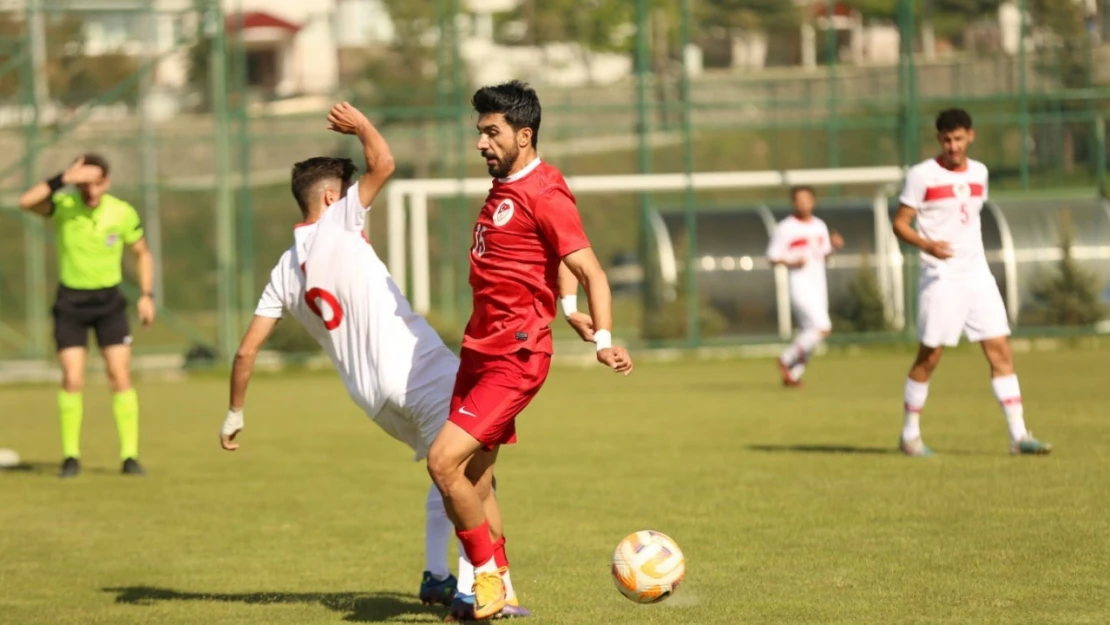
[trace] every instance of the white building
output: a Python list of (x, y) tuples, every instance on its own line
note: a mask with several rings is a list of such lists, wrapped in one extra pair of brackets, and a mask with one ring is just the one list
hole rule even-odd
[[(337, 39), (342, 33), (349, 37), (358, 23), (352, 20), (357, 16), (364, 24), (379, 21), (384, 12), (380, 0), (223, 0), (226, 30), (232, 35), (243, 29), (248, 87), (266, 96), (286, 96), (294, 94), (320, 94), (332, 92), (337, 87), (338, 75)], [(146, 2), (135, 5), (141, 10), (127, 10), (126, 3), (114, 2), (119, 11), (99, 10), (81, 14), (85, 32), (85, 53), (92, 54), (117, 51), (139, 54), (161, 55), (155, 79), (156, 87), (174, 89), (184, 85), (188, 71), (188, 59), (184, 49), (200, 25), (190, 0), (155, 0), (156, 13), (152, 16), (141, 11)]]

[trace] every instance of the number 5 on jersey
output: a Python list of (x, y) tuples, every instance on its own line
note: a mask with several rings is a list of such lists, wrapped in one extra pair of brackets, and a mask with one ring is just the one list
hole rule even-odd
[[(344, 317), (344, 312), (336, 296), (327, 290), (319, 288), (312, 288), (305, 292), (305, 301), (310, 310), (323, 321), (326, 329), (332, 331), (339, 327)], [(326, 304), (330, 312), (330, 317), (325, 317), (319, 303), (321, 300)]]

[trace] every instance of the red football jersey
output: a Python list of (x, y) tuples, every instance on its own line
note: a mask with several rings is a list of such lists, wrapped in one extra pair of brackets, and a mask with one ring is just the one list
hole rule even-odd
[(496, 355), (509, 354), (523, 349), (550, 354), (552, 350), (550, 323), (555, 318), (558, 293), (558, 270), (561, 259), (572, 252), (589, 247), (574, 197), (558, 169), (537, 159), (516, 174), (506, 179), (495, 179), (476, 223), (470, 258), (470, 282), (473, 292), (473, 311), (464, 335), (463, 347), (485, 354)]

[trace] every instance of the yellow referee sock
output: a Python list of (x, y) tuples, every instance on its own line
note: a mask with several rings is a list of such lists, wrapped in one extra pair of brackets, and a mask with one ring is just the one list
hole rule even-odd
[(139, 431), (138, 427), (139, 411), (137, 393), (133, 388), (126, 391), (115, 393), (113, 397), (113, 409), (120, 440), (120, 454), (121, 460), (138, 457), (138, 443)]
[(80, 437), (83, 414), (83, 399), (82, 392), (70, 393), (63, 390), (58, 393), (58, 407), (62, 437), (63, 457), (68, 458), (80, 458)]

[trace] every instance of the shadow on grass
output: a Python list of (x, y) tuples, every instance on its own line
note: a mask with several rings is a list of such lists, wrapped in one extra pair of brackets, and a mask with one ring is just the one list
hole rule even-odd
[[(151, 605), (158, 602), (177, 601), (191, 601), (271, 605), (282, 604), (318, 604), (336, 612), (343, 613), (343, 620), (351, 622), (416, 622), (416, 617), (434, 615), (439, 622), (448, 614), (445, 608), (431, 608), (423, 606), (415, 596), (393, 592), (359, 592), (301, 593), (272, 592), (225, 593), (183, 592), (170, 589), (145, 586), (125, 587), (103, 588), (103, 592), (116, 593), (116, 603), (136, 605)], [(409, 619), (397, 618), (411, 615)]]
[(746, 448), (753, 451), (766, 452), (808, 453), (847, 454), (890, 454), (901, 453), (896, 449), (891, 448), (863, 447), (844, 445), (807, 445), (803, 444), (793, 445), (765, 445), (750, 445)]
[[(43, 462), (33, 461), (31, 462), (22, 462), (14, 466), (0, 468), (0, 475), (5, 473), (22, 474), (31, 474), (52, 477), (56, 477), (61, 467), (61, 462)], [(91, 467), (82, 464), (81, 473), (102, 474), (119, 473), (119, 468)]]
[[(776, 445), (763, 444), (759, 445), (747, 445), (747, 449), (753, 451), (775, 453), (807, 453), (830, 454), (891, 455), (901, 455), (901, 451), (894, 447), (864, 447), (848, 445), (814, 445), (798, 444)], [(953, 455), (960, 456), (987, 455), (982, 453), (964, 450), (939, 450), (933, 449), (937, 455)]]

